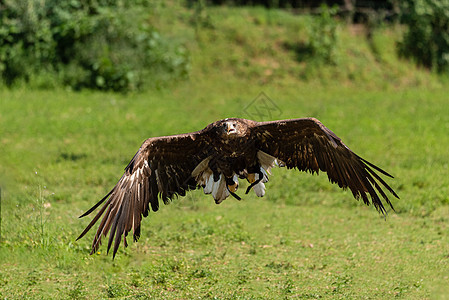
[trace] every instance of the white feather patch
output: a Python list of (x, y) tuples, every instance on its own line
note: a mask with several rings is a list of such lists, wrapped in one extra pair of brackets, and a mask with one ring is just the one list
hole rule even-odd
[(233, 181), (237, 184), (235, 189), (237, 190), (239, 185), (239, 182), (237, 174), (234, 174), (233, 179)]
[(198, 184), (201, 186), (205, 186), (207, 183), (209, 179), (212, 174), (212, 172), (209, 168), (205, 170), (202, 172), (201, 176), (196, 179)]
[(212, 195), (217, 203), (220, 203), (227, 198), (230, 194), (227, 187), (225, 178), (221, 173), (219, 179), (217, 182), (213, 182), (212, 191)]
[(222, 177), (222, 174), (220, 174), (219, 179), (217, 182), (213, 181), (212, 191), (212, 195), (217, 201), (217, 197), (218, 191)]
[[(260, 169), (263, 175), (263, 177), (262, 182), (264, 183), (268, 181), (268, 175), (266, 170), (262, 167)], [(257, 177), (259, 177), (258, 175), (257, 173)]]
[(206, 194), (210, 194), (212, 192), (213, 182), (214, 184), (213, 175), (212, 173), (205, 181), (205, 185), (203, 189), (204, 193)]
[[(265, 182), (268, 180), (264, 181), (265, 177), (264, 175), (264, 179), (263, 179), (257, 184), (253, 186), (253, 189), (258, 197), (263, 197), (265, 193), (265, 186), (264, 182)], [(256, 174), (255, 177), (256, 180), (260, 179), (259, 178), (259, 174)]]

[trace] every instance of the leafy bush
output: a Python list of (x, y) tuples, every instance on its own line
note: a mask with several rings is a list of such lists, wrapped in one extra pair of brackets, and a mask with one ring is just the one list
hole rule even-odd
[(83, 0), (64, 1), (52, 0), (34, 0), (22, 1), (6, 0), (0, 8), (0, 74), (4, 82), (9, 85), (18, 80), (28, 81), (32, 78), (44, 74), (53, 74), (53, 79), (77, 89), (86, 87), (100, 89), (122, 91), (138, 89), (145, 85), (159, 85), (170, 79), (186, 76), (188, 72), (188, 55), (184, 47), (163, 37), (148, 22), (148, 0), (133, 0), (129, 1), (111, 0), (99, 0), (95, 1)]
[(407, 0), (402, 3), (403, 19), (404, 23), (408, 25), (408, 30), (403, 37), (403, 41), (399, 43), (399, 54), (408, 58), (413, 58), (420, 65), (437, 70), (439, 72), (449, 72), (449, 1), (431, 0)]
[(308, 28), (309, 38), (307, 45), (312, 57), (318, 61), (322, 61), (328, 63), (336, 63), (337, 58), (336, 58), (338, 42), (337, 28), (338, 24), (334, 17), (338, 11), (338, 7), (328, 8), (325, 4), (321, 8), (321, 12), (320, 16), (315, 18)]

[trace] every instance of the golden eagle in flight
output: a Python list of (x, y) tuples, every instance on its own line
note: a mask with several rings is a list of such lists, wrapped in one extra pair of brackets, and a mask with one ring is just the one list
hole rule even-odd
[(127, 244), (126, 237), (131, 230), (135, 241), (139, 239), (142, 216), (146, 217), (151, 209), (156, 212), (159, 208), (159, 198), (167, 205), (176, 195), (184, 196), (187, 191), (202, 187), (205, 194), (211, 194), (218, 205), (230, 195), (240, 200), (236, 193), (238, 186), (238, 179), (246, 179), (250, 183), (245, 193), (253, 189), (257, 196), (262, 197), (265, 193), (265, 186), (271, 168), (275, 166), (292, 168), (313, 173), (326, 172), (330, 182), (335, 183), (343, 189), (349, 188), (356, 199), (362, 198), (364, 203), (369, 205), (370, 201), (379, 212), (385, 214), (386, 210), (379, 195), (394, 209), (383, 188), (387, 189), (394, 197), (399, 198), (393, 190), (375, 171), (391, 177), (388, 173), (352, 152), (335, 134), (315, 118), (305, 118), (265, 122), (259, 122), (237, 118), (230, 118), (214, 122), (200, 131), (184, 134), (150, 138), (145, 141), (126, 167), (123, 175), (115, 186), (106, 196), (80, 217), (88, 215), (103, 203), (102, 207), (78, 239), (84, 236), (99, 219), (104, 214), (93, 241), (91, 255), (100, 247), (102, 237), (110, 233), (108, 243), (108, 253), (114, 241), (113, 254), (114, 258), (123, 237), (125, 248)]

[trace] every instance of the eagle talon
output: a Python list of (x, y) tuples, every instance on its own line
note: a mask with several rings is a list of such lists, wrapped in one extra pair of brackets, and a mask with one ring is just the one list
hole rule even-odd
[(238, 188), (238, 184), (237, 183), (233, 185), (229, 185), (227, 186), (229, 191), (232, 192), (236, 192)]
[(249, 175), (248, 173), (247, 179), (250, 184), (254, 183), (256, 181), (255, 177), (255, 173), (250, 173)]
[(236, 192), (238, 188), (239, 182), (238, 184), (238, 180), (239, 179), (235, 180), (237, 177), (235, 176), (234, 178), (232, 177), (227, 178), (226, 181), (227, 186), (229, 191), (232, 192)]
[(241, 197), (240, 197), (234, 192), (229, 189), (229, 186), (227, 186), (227, 188), (230, 194), (236, 199), (240, 201), (241, 199)]

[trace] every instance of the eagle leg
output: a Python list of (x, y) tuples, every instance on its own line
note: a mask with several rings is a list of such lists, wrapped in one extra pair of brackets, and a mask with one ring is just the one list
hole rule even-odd
[(240, 197), (235, 193), (229, 189), (229, 186), (227, 186), (229, 193), (236, 199), (240, 201), (241, 199), (241, 197)]
[[(231, 195), (238, 200), (241, 200), (241, 197), (240, 197), (235, 193), (238, 187), (238, 180), (236, 175), (233, 176), (235, 177), (228, 177), (226, 178), (226, 182), (227, 188)], [(235, 181), (233, 180), (236, 179)]]
[(226, 179), (226, 183), (229, 191), (232, 192), (236, 192), (238, 188), (238, 180), (236, 181), (235, 182), (233, 177), (227, 177)]
[(259, 175), (257, 180), (255, 180), (255, 173), (252, 173), (248, 174), (248, 180), (251, 184), (248, 187), (245, 193), (246, 194), (248, 194), (252, 187), (253, 187), (259, 183), (263, 178), (263, 174), (259, 167), (259, 171), (258, 169), (257, 174)]

